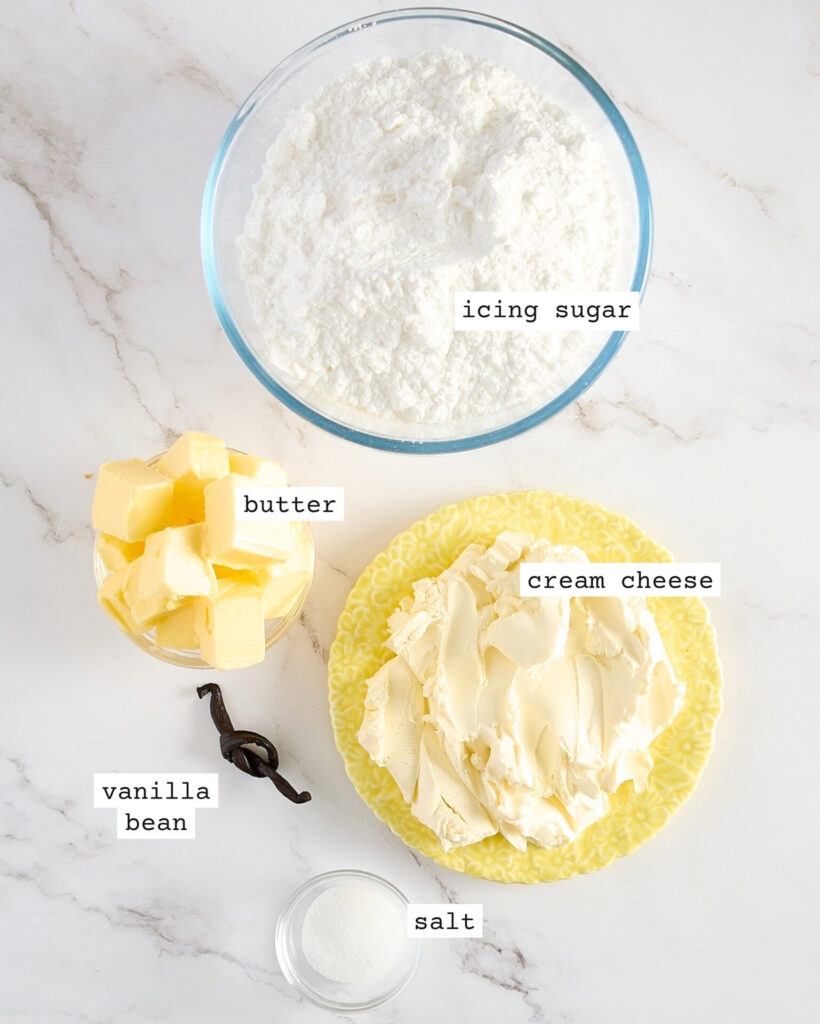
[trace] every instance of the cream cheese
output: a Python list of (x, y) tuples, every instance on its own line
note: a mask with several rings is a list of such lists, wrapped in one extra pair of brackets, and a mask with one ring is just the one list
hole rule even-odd
[(391, 659), (369, 680), (359, 741), (376, 763), (388, 769), (417, 818), (435, 832), (445, 849), (469, 844), (499, 832), (515, 847), (563, 845), (607, 812), (609, 795), (627, 780), (643, 790), (652, 766), (649, 744), (673, 719), (683, 699), (684, 684), (675, 677), (653, 617), (642, 598), (588, 597), (520, 597), (517, 590), (520, 562), (589, 562), (582, 550), (505, 532), (488, 548), (472, 544), (438, 577), (421, 579), (389, 619)]

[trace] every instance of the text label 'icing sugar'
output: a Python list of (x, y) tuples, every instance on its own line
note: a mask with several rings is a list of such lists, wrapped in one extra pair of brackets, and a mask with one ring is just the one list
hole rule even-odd
[(640, 294), (636, 292), (598, 292), (456, 291), (454, 306), (454, 330), (459, 331), (543, 331), (547, 330), (588, 331), (638, 330), (640, 325)]

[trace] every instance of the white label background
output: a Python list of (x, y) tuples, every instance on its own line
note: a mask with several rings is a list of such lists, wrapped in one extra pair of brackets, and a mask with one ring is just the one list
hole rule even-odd
[[(561, 330), (610, 332), (614, 330), (638, 330), (640, 326), (640, 294), (636, 292), (524, 292), (456, 291), (454, 299), (454, 330), (459, 331), (532, 331)], [(566, 306), (569, 315), (572, 306), (584, 306), (585, 315), (558, 317), (558, 306)], [(526, 306), (537, 307), (535, 320), (528, 322), (524, 315)], [(522, 317), (506, 315), (510, 305), (521, 307)], [(613, 306), (617, 316), (605, 317), (601, 315), (605, 306)], [(478, 306), (488, 307), (489, 316), (477, 316)], [(588, 318), (596, 313), (588, 307), (598, 307), (598, 318), (594, 323)], [(467, 316), (465, 312), (468, 300), (472, 316)], [(621, 317), (621, 307), (628, 307), (628, 312)], [(501, 314), (496, 311), (500, 302)]]
[[(407, 906), (407, 936), (423, 938), (483, 938), (483, 904), (446, 903), (442, 904), (418, 904), (412, 903)], [(433, 917), (440, 917), (446, 925), (443, 929), (431, 929), (429, 923)], [(426, 917), (428, 923), (425, 930), (417, 930), (415, 926), (416, 917)], [(469, 915), (473, 927), (470, 931), (464, 927), (463, 919), (465, 914)], [(446, 928), (450, 921), (450, 914), (454, 915), (455, 928), (451, 929)]]
[[(236, 522), (258, 523), (280, 521), (344, 521), (344, 487), (277, 487), (255, 486), (237, 489), (235, 503)], [(288, 511), (267, 511), (245, 512), (245, 496), (254, 501), (277, 502), (278, 498), (286, 499)], [(305, 505), (310, 501), (317, 501), (321, 504), (318, 512), (295, 512), (292, 507), (294, 498), (298, 498)], [(326, 502), (333, 501), (331, 511), (326, 511)]]
[[(572, 596), (609, 596), (614, 597), (681, 596), (720, 597), (721, 581), (720, 563), (667, 563), (599, 562), (543, 563), (520, 563), (519, 590), (520, 596), (543, 597)], [(579, 576), (604, 578), (604, 587), (579, 587), (575, 585), (565, 588), (558, 585), (559, 578), (569, 576), (574, 580)], [(529, 577), (538, 577), (555, 576), (550, 589), (529, 583)], [(671, 576), (681, 577), (681, 586), (654, 586), (655, 577), (660, 577), (668, 581)], [(639, 571), (650, 580), (650, 587), (637, 586)], [(696, 576), (697, 585), (690, 588), (682, 586), (686, 576)], [(703, 586), (699, 583), (703, 577), (711, 577), (711, 586)], [(623, 580), (632, 577), (633, 586), (626, 585)]]

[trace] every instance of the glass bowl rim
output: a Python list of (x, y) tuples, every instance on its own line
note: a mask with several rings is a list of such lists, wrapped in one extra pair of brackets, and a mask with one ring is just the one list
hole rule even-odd
[(371, 1010), (390, 1002), (406, 989), (417, 973), (421, 957), (421, 944), (419, 939), (415, 939), (413, 960), (403, 979), (386, 994), (377, 998), (359, 1003), (349, 1004), (321, 997), (295, 973), (288, 962), (290, 958), (283, 955), (283, 950), (289, 951), (290, 944), (288, 938), (293, 911), (302, 898), (326, 881), (333, 879), (363, 879), (387, 889), (406, 907), (411, 904), (405, 895), (396, 885), (380, 875), (362, 869), (344, 868), (326, 872), (313, 876), (296, 889), (287, 900), (278, 917), (275, 932), (275, 948), (277, 961), (285, 979), (305, 997), (322, 1008), (342, 1011), (347, 1013)]
[(216, 247), (215, 204), (221, 177), (234, 138), (260, 97), (280, 79), (286, 78), (290, 68), (306, 55), (351, 34), (383, 24), (417, 20), (442, 20), (466, 23), (501, 32), (529, 44), (557, 62), (583, 86), (602, 111), (623, 147), (635, 189), (638, 217), (638, 236), (635, 267), (630, 288), (643, 299), (650, 272), (654, 231), (653, 211), (648, 177), (636, 141), (613, 100), (587, 70), (563, 50), (529, 29), (490, 15), (457, 8), (433, 7), (410, 7), (381, 12), (351, 20), (320, 35), (288, 54), (270, 70), (236, 111), (220, 143), (209, 170), (203, 198), (200, 229), (201, 255), (208, 294), (221, 326), (237, 354), (258, 381), (284, 405), (308, 421), (334, 435), (366, 447), (386, 451), (421, 454), (452, 453), (476, 449), (508, 440), (551, 418), (576, 399), (594, 383), (624, 343), (629, 331), (614, 330), (586, 369), (558, 395), (538, 409), (509, 424), (471, 435), (429, 440), (402, 439), (376, 434), (345, 425), (306, 404), (278, 382), (253, 352), (233, 318), (222, 289)]

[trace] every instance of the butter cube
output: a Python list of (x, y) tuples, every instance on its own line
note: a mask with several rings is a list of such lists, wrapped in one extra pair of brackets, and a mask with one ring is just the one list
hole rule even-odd
[(200, 523), (185, 526), (171, 527), (151, 535), (146, 541), (139, 584), (139, 599), (162, 598), (169, 599), (210, 594), (215, 590), (217, 583), (213, 568), (204, 554), (204, 525)]
[(289, 571), (295, 571), (302, 570), (308, 572), (312, 572), (314, 564), (314, 549), (308, 525), (302, 522), (291, 522), (291, 549), (285, 561), (285, 568)]
[(101, 533), (96, 536), (95, 549), (107, 570), (112, 573), (125, 568), (131, 562), (143, 553), (144, 545), (142, 541), (130, 543), (126, 542), (111, 534)]
[(178, 438), (157, 464), (158, 470), (174, 481), (173, 510), (173, 525), (181, 525), (202, 521), (204, 514), (204, 488), (214, 480), (226, 475), (230, 470), (227, 449), (222, 439), (205, 434), (189, 431)]
[(214, 563), (236, 569), (262, 569), (273, 560), (285, 561), (291, 548), (290, 522), (281, 520), (238, 521), (236, 515), (236, 499), (239, 489), (260, 486), (254, 478), (232, 473), (208, 485), (205, 490), (205, 548), (207, 557)]
[(174, 486), (171, 480), (139, 459), (134, 459), (105, 463), (100, 468), (92, 506), (92, 519), (94, 528), (128, 543), (143, 541), (151, 533), (170, 524)]
[(155, 641), (158, 646), (179, 650), (193, 650), (199, 647), (199, 643), (195, 626), (196, 609), (194, 600), (187, 600), (177, 609), (170, 612), (156, 623), (155, 634)]
[(142, 555), (126, 567), (123, 588), (123, 597), (128, 607), (135, 632), (144, 632), (152, 627), (171, 610), (177, 607), (181, 601), (175, 598), (153, 595), (146, 597), (142, 595), (142, 579), (147, 565), (146, 556)]
[(230, 452), (229, 457), (230, 472), (250, 477), (254, 479), (257, 485), (277, 486), (282, 487), (286, 486), (288, 481), (287, 475), (283, 467), (272, 460), (268, 460), (244, 453)]
[(306, 526), (300, 522), (291, 522), (291, 550), (284, 562), (274, 563), (253, 573), (254, 580), (263, 592), (264, 615), (266, 619), (285, 616), (295, 602), (312, 575), (313, 567), (313, 549)]
[(99, 586), (97, 593), (97, 600), (103, 610), (116, 621), (120, 628), (128, 632), (139, 633), (143, 631), (134, 620), (123, 594), (123, 590), (127, 569), (122, 569), (106, 577)]
[(308, 580), (310, 574), (305, 571), (286, 572), (278, 565), (274, 565), (268, 568), (259, 570), (254, 574), (256, 582), (263, 594), (263, 608), (264, 618), (268, 619), (285, 616), (295, 602)]
[(247, 583), (226, 579), (219, 581), (216, 592), (211, 596), (200, 597), (195, 600), (195, 628), (203, 660), (217, 669), (230, 669), (244, 667), (259, 663), (264, 659), (265, 647), (265, 632), (262, 593), (258, 588)]

